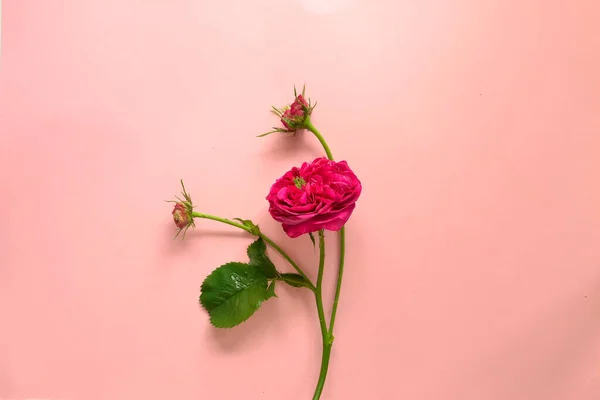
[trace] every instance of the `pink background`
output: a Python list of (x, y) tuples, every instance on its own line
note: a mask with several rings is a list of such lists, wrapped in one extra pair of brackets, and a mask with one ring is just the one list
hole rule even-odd
[[(292, 85), (306, 84), (311, 98), (320, 102), (313, 117), (339, 159), (347, 159), (364, 184), (364, 193), (348, 228), (348, 261), (330, 373), (323, 399), (498, 400), (590, 400), (600, 398), (600, 7), (594, 0), (424, 0), (420, 1), (130, 0), (4, 0), (0, 77), (0, 209), (0, 398), (121, 399), (310, 399), (320, 362), (319, 328), (310, 293), (282, 286), (248, 323), (231, 330), (214, 330), (197, 303), (200, 283), (213, 268), (229, 260), (244, 260), (249, 236), (207, 220), (183, 241), (174, 241), (170, 205), (163, 202), (179, 192), (178, 180), (183, 177), (201, 212), (254, 219), (315, 275), (315, 255), (307, 238), (291, 241), (268, 216), (264, 198), (272, 181), (292, 166), (322, 154), (312, 136), (254, 138), (276, 123), (268, 108), (291, 101)], [(331, 259), (327, 289), (331, 288), (335, 258)]]

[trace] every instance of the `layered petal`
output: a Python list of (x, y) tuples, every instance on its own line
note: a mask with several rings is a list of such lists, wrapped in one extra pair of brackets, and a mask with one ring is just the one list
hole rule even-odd
[(297, 237), (303, 234), (317, 231), (323, 229), (335, 231), (340, 229), (349, 219), (362, 190), (361, 183), (345, 161), (337, 162), (321, 157), (309, 163), (305, 162), (299, 167), (295, 167), (286, 173), (274, 183), (267, 198), (269, 202), (269, 212), (276, 221), (281, 222), (286, 233), (291, 237)]

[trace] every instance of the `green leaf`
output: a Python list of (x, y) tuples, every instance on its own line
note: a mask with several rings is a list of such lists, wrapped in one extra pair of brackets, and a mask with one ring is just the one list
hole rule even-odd
[(260, 269), (238, 262), (232, 262), (221, 266), (212, 272), (203, 282), (201, 288), (200, 302), (210, 315), (210, 321), (213, 326), (221, 328), (231, 328), (247, 320), (260, 306), (267, 296), (267, 279)]
[(260, 260), (266, 256), (266, 244), (262, 238), (259, 238), (248, 246), (247, 251), (248, 256), (251, 262), (256, 259), (256, 260)]
[(267, 290), (265, 300), (267, 300), (273, 297), (275, 297), (276, 299), (277, 295), (275, 293), (275, 289), (276, 281), (272, 280)]
[(248, 246), (247, 253), (250, 260), (249, 264), (257, 268), (268, 278), (272, 279), (277, 277), (278, 273), (273, 263), (266, 254), (266, 245), (263, 239), (259, 237), (259, 238)]
[(315, 238), (312, 232), (311, 233), (310, 231), (309, 236), (313, 245), (313, 248), (317, 247), (316, 246)]
[(258, 226), (254, 224), (251, 220), (246, 220), (238, 218), (233, 218), (233, 220), (239, 221), (241, 224), (248, 228), (249, 228), (249, 233), (250, 233), (256, 236), (260, 236), (260, 230)]
[(282, 274), (281, 275), (281, 279), (288, 284), (294, 287), (298, 287), (299, 288), (303, 287), (312, 288), (312, 285), (304, 278), (301, 275), (293, 273), (284, 273)]

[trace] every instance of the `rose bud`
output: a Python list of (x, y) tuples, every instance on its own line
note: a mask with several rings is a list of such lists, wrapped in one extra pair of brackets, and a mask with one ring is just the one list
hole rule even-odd
[(265, 136), (271, 133), (278, 132), (294, 132), (307, 128), (308, 121), (313, 109), (314, 109), (315, 105), (311, 105), (310, 98), (307, 103), (305, 96), (305, 88), (299, 96), (294, 88), (294, 93), (295, 97), (293, 102), (291, 105), (281, 108), (271, 107), (273, 108), (272, 112), (279, 117), (284, 128), (278, 127), (273, 127), (273, 130), (264, 134), (259, 135), (259, 137)]
[(175, 224), (179, 229), (183, 229), (189, 225), (192, 220), (191, 216), (188, 212), (184, 203), (176, 203), (176, 204), (172, 212), (173, 217)]
[(308, 104), (302, 95), (299, 95), (294, 101), (288, 109), (287, 107), (281, 117), (281, 122), (288, 131), (296, 131), (304, 128), (304, 124), (306, 117), (305, 109), (308, 109)]
[(183, 230), (183, 237), (185, 237), (185, 233), (190, 227), (194, 227), (193, 206), (192, 200), (190, 196), (187, 192), (182, 180), (181, 182), (183, 199), (176, 197), (177, 201), (170, 201), (176, 204), (175, 205), (172, 212), (173, 219), (175, 224), (179, 229), (175, 237), (176, 238)]

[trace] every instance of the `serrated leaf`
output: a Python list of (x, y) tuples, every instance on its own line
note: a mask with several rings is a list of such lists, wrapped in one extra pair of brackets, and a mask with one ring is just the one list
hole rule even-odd
[(231, 328), (247, 320), (260, 306), (266, 298), (268, 281), (260, 269), (238, 262), (232, 262), (221, 266), (212, 272), (203, 282), (201, 288), (200, 302), (210, 315), (210, 321), (213, 326), (221, 328)]
[(272, 279), (277, 277), (278, 273), (273, 263), (266, 254), (266, 245), (263, 239), (259, 237), (259, 238), (248, 246), (247, 253), (250, 260), (249, 264), (261, 270), (264, 275), (268, 278)]
[(303, 287), (312, 288), (312, 286), (310, 282), (309, 282), (299, 274), (291, 273), (285, 273), (281, 274), (281, 280), (294, 287), (300, 288)]
[(277, 295), (275, 293), (275, 289), (276, 281), (272, 280), (270, 284), (268, 288), (267, 288), (265, 300), (267, 300), (273, 297), (275, 297), (276, 299)]
[(253, 242), (248, 246), (247, 251), (248, 256), (251, 262), (256, 259), (259, 260), (266, 257), (266, 244), (262, 238), (259, 238)]

